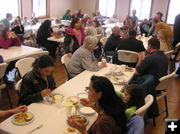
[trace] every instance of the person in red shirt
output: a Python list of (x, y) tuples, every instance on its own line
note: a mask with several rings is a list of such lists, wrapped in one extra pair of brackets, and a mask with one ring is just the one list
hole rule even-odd
[(21, 46), (21, 42), (19, 38), (18, 38), (14, 32), (11, 32), (6, 29), (4, 25), (3, 27), (3, 24), (1, 24), (0, 29), (0, 48), (8, 49), (9, 47), (14, 46)]

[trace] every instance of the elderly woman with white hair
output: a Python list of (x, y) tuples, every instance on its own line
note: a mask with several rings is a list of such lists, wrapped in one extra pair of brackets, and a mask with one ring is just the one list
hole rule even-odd
[(104, 67), (106, 67), (106, 63), (102, 63), (99, 65), (98, 66), (98, 62), (94, 55), (94, 52), (93, 52), (97, 47), (97, 43), (98, 41), (96, 37), (91, 36), (87, 36), (85, 39), (83, 46), (76, 50), (71, 59), (67, 65), (67, 69), (71, 77), (73, 77), (79, 74), (85, 70), (92, 71), (97, 71)]
[(95, 27), (93, 26), (94, 24), (92, 20), (89, 20), (87, 23), (87, 27), (85, 29), (85, 35), (88, 36), (90, 35), (93, 36), (97, 35), (97, 31)]

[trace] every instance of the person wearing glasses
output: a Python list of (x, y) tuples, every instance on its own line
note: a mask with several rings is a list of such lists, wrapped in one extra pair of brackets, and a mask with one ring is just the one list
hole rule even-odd
[(82, 134), (124, 134), (127, 132), (126, 125), (125, 105), (122, 99), (117, 96), (113, 86), (109, 79), (105, 77), (99, 76), (92, 76), (88, 87), (86, 87), (86, 91), (88, 92), (88, 98), (81, 99), (80, 101), (82, 105), (93, 108), (98, 114), (97, 118), (90, 128), (87, 131), (85, 124), (81, 123), (80, 123), (76, 121), (70, 117), (68, 117), (67, 122), (71, 127), (75, 128)]

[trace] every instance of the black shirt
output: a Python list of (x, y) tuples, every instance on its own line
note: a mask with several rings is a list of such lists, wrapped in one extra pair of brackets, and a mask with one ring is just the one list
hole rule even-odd
[(137, 52), (147, 51), (146, 50), (143, 45), (143, 42), (136, 39), (132, 37), (130, 37), (130, 38), (122, 40), (118, 48), (118, 50), (127, 50)]
[(120, 36), (116, 36), (113, 34), (111, 34), (111, 35), (108, 39), (105, 45), (105, 52), (108, 51), (116, 51), (116, 49), (119, 45), (122, 39), (121, 40)]
[(34, 70), (26, 74), (25, 75), (22, 79), (22, 82), (20, 90), (20, 104), (23, 104), (28, 105), (34, 102), (38, 102), (44, 99), (42, 98), (41, 94), (41, 91), (45, 89), (55, 90), (54, 89), (56, 88), (54, 79), (52, 75), (51, 75), (47, 77), (47, 81), (40, 77), (39, 73)]
[(173, 31), (174, 33), (174, 38), (180, 40), (180, 14), (178, 14), (175, 19)]
[(140, 65), (136, 67), (137, 72), (143, 75), (144, 74), (150, 74), (154, 76), (155, 80), (157, 80), (157, 81), (163, 76), (167, 74), (168, 66), (168, 58), (164, 53), (163, 51), (155, 51), (151, 53), (151, 54), (144, 58), (144, 59)]

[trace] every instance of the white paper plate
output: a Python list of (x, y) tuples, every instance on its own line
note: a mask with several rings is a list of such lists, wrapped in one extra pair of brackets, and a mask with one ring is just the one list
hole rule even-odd
[(79, 108), (79, 113), (80, 113), (84, 115), (92, 115), (96, 113), (96, 111), (95, 111), (90, 107), (85, 107), (83, 106)]
[(27, 125), (33, 122), (35, 118), (33, 114), (31, 112), (27, 112), (30, 113), (32, 115), (32, 119), (28, 121), (20, 123), (21, 122), (16, 122), (15, 119), (14, 119), (17, 114), (21, 114), (19, 113), (18, 113), (12, 116), (11, 118), (11, 122), (16, 125)]

